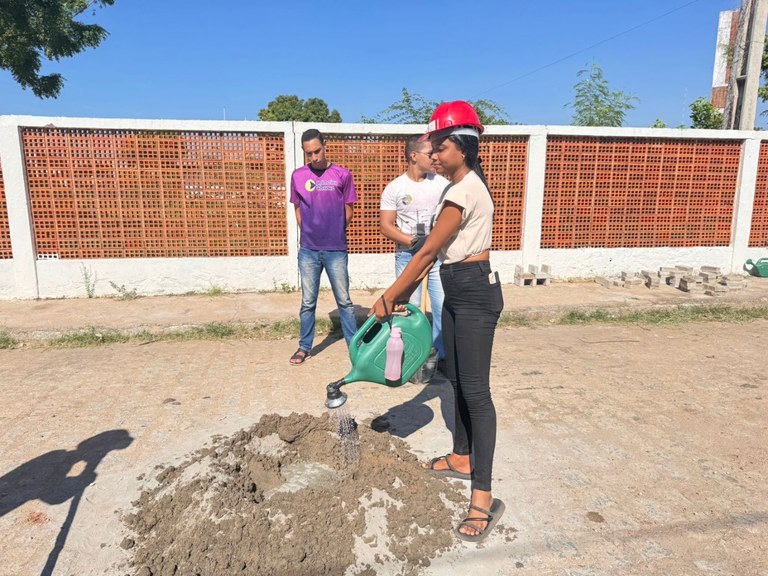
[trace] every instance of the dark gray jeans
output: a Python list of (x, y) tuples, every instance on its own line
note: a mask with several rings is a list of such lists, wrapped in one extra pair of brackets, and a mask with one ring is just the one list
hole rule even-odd
[(489, 379), (492, 349), (496, 325), (503, 307), (503, 297), (498, 273), (492, 272), (489, 261), (474, 262), (442, 265), (440, 272), (445, 295), (442, 313), (442, 329), (445, 348), (447, 375), (454, 389), (455, 401), (455, 423), (453, 452), (460, 455), (474, 454), (474, 466), (472, 476), (472, 489), (491, 491), (492, 467), (496, 441), (496, 414), (490, 391)]

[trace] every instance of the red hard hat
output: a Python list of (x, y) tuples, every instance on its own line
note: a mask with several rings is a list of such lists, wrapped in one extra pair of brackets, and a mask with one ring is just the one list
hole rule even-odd
[(428, 136), (436, 132), (449, 128), (463, 126), (475, 128), (480, 135), (484, 130), (477, 113), (473, 107), (466, 101), (456, 100), (458, 101), (446, 102), (439, 105), (432, 114), (425, 136)]

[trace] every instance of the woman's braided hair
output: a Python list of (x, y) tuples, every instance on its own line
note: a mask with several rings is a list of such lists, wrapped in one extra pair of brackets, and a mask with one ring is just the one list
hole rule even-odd
[(466, 165), (478, 175), (490, 193), (490, 189), (481, 165), (482, 160), (479, 154), (479, 139), (469, 135), (463, 134), (452, 134), (447, 139), (451, 141), (464, 153), (464, 160)]

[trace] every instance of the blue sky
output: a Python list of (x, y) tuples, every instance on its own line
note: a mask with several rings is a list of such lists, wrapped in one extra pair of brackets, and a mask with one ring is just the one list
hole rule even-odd
[(255, 120), (259, 110), (280, 93), (322, 98), (349, 123), (372, 116), (400, 98), (402, 87), (433, 100), (490, 98), (504, 107), (512, 121), (527, 124), (569, 124), (572, 112), (563, 105), (572, 101), (578, 71), (596, 62), (612, 88), (638, 97), (635, 109), (628, 114), (625, 126), (649, 126), (658, 117), (669, 125), (689, 124), (689, 104), (700, 96), (710, 96), (719, 11), (737, 8), (740, 0), (560, 0), (515, 2), (510, 0), (334, 1), (246, 1), (116, 0), (116, 4), (87, 17), (105, 27), (111, 35), (100, 46), (56, 63), (46, 63), (44, 71), (60, 71), (67, 79), (59, 99), (43, 101), (16, 85), (8, 72), (0, 69), (0, 114), (132, 118)]

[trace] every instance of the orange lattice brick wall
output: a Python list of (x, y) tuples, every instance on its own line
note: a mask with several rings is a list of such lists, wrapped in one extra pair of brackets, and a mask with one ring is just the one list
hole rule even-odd
[(739, 166), (741, 143), (737, 141), (644, 139), (553, 136), (548, 139), (541, 244), (542, 248), (615, 247), (671, 247), (726, 246), (730, 243), (734, 200)]
[(39, 258), (96, 258), (266, 256), (287, 254), (287, 235), (284, 143), (282, 134), (211, 132), (192, 132), (57, 128), (22, 128), (22, 136), (37, 253)]
[(502, 136), (483, 136), (480, 142), (480, 154), (482, 165), (494, 202), (494, 212), (492, 250), (517, 250), (521, 249), (522, 225), (526, 179), (526, 166), (528, 150), (528, 137)]
[(768, 142), (762, 142), (760, 148), (757, 179), (754, 197), (753, 209), (748, 247), (768, 247)]
[(10, 259), (13, 257), (10, 238), (10, 234), (8, 214), (5, 194), (1, 158), (0, 161), (0, 259)]
[[(404, 142), (408, 135), (370, 135), (326, 134), (326, 148), (328, 159), (352, 171), (358, 193), (359, 199), (355, 207), (355, 216), (348, 232), (350, 253), (386, 253), (394, 251), (394, 244), (382, 236), (379, 230), (380, 199), (384, 188), (389, 182), (405, 171)], [(525, 137), (492, 136), (481, 139), (480, 155), (483, 160), (483, 166), (495, 203), (493, 250), (514, 250), (520, 248), (522, 228), (523, 200), (525, 189), (527, 142)]]
[(349, 253), (386, 253), (394, 251), (394, 243), (380, 234), (379, 225), (380, 199), (384, 188), (389, 182), (405, 171), (404, 144), (407, 135), (373, 134), (365, 135), (343, 134), (326, 134), (326, 152), (329, 160), (350, 170), (353, 176), (359, 198), (354, 209), (354, 218), (348, 230)]

